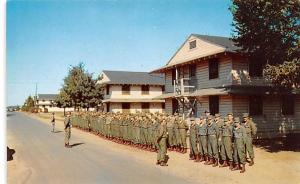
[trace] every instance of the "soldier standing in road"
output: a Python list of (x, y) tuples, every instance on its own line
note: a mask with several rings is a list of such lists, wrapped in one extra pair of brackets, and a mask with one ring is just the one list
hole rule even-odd
[(157, 136), (157, 140), (159, 148), (157, 156), (157, 163), (155, 164), (162, 166), (167, 166), (166, 161), (167, 145), (166, 146), (167, 138), (167, 131), (166, 122), (165, 118), (164, 118), (159, 127), (159, 135)]
[(55, 114), (53, 111), (52, 115), (52, 119), (51, 121), (52, 127), (52, 131), (54, 134), (55, 130)]
[(245, 154), (247, 154), (247, 151), (251, 160), (249, 164), (249, 166), (252, 166), (254, 163), (254, 153), (252, 141), (252, 137), (256, 135), (257, 129), (255, 124), (251, 119), (250, 121), (249, 114), (247, 113), (243, 113), (243, 126), (245, 127), (246, 133), (247, 137), (246, 135), (245, 147), (246, 151)]
[(240, 120), (237, 116), (234, 120), (235, 126), (233, 130), (234, 142), (234, 158), (235, 166), (232, 170), (231, 168), (232, 171), (241, 169), (240, 168), (240, 164), (242, 164), (242, 167), (240, 173), (244, 173), (245, 171), (245, 151), (246, 133), (245, 127), (240, 125)]
[(64, 122), (65, 128), (65, 147), (70, 148), (71, 146), (70, 147), (69, 142), (71, 135), (71, 112), (68, 112), (66, 117), (65, 118)]

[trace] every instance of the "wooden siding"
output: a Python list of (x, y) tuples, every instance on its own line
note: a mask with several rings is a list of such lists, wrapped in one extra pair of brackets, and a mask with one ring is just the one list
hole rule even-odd
[(219, 77), (215, 79), (209, 79), (209, 74), (208, 61), (204, 61), (197, 64), (196, 76), (197, 84), (197, 89), (211, 88), (214, 87), (222, 87), (220, 86), (231, 84), (231, 75), (232, 65), (232, 61), (230, 57), (224, 57), (219, 59)]
[(173, 99), (169, 98), (165, 100), (165, 112), (168, 114), (172, 114), (172, 100)]
[[(180, 63), (194, 59), (205, 56), (220, 52), (225, 51), (225, 48), (208, 42), (204, 40), (202, 40), (194, 36), (190, 36), (183, 44), (181, 48), (179, 48), (179, 49), (171, 59), (167, 65), (172, 65)], [(189, 48), (189, 42), (194, 41), (192, 40), (196, 40), (196, 48), (192, 49)]]
[(168, 70), (165, 74), (165, 92), (168, 93), (174, 92), (174, 88), (172, 84), (172, 70)]

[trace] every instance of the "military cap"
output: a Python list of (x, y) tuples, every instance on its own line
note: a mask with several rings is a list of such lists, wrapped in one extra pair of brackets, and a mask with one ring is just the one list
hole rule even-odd
[(240, 123), (240, 118), (239, 117), (235, 117), (234, 120), (235, 123)]
[(226, 115), (232, 115), (233, 117), (233, 113), (231, 112), (230, 112)]
[(195, 121), (195, 119), (196, 118), (192, 117), (191, 116), (190, 121)]
[(221, 117), (221, 116), (218, 112), (217, 114), (216, 112), (215, 117)]
[(224, 121), (227, 122), (229, 120), (228, 117), (224, 117)]
[(208, 119), (210, 120), (214, 118), (213, 117), (212, 115), (208, 115), (207, 118)]
[(243, 113), (243, 118), (249, 117), (249, 113)]

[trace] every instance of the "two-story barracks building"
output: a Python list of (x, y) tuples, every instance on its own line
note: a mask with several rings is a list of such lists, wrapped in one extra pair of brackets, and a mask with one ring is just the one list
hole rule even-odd
[(262, 77), (263, 66), (255, 65), (244, 56), (237, 52), (237, 48), (229, 38), (216, 36), (212, 36), (192, 34), (188, 38), (177, 51), (165, 66), (155, 70), (151, 73), (161, 73), (165, 74), (165, 93), (155, 99), (165, 99), (165, 111), (168, 113), (178, 112), (199, 117), (205, 110), (209, 110), (212, 114), (219, 113), (224, 116), (231, 111), (236, 116), (242, 117), (242, 113), (248, 112), (257, 124), (259, 137), (270, 137), (283, 135), (287, 133), (295, 132), (300, 130), (300, 97), (299, 93), (276, 88)]
[(158, 112), (163, 113), (165, 106), (164, 99), (153, 99), (153, 98), (162, 94), (164, 90), (164, 75), (160, 74), (150, 74), (146, 72), (140, 72), (118, 71), (110, 71), (105, 70), (100, 74), (101, 78), (98, 83), (102, 85), (103, 93), (105, 94), (102, 102), (103, 106), (103, 111), (108, 112), (128, 112), (132, 113), (141, 112), (149, 112), (153, 113)]

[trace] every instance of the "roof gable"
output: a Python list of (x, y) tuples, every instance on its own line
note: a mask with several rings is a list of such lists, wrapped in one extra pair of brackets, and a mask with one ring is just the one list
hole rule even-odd
[[(169, 61), (166, 66), (171, 66), (193, 60), (199, 58), (203, 57), (224, 52), (234, 52), (238, 49), (230, 39), (231, 38), (216, 36), (212, 36), (195, 34), (191, 34), (176, 52)], [(190, 42), (194, 41), (195, 40), (196, 42), (196, 48), (190, 49)]]
[(38, 94), (38, 100), (55, 100), (56, 99), (58, 95), (56, 94)]

